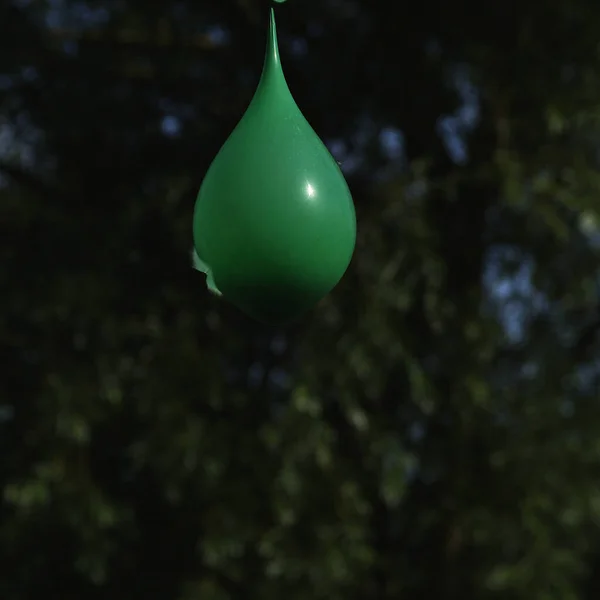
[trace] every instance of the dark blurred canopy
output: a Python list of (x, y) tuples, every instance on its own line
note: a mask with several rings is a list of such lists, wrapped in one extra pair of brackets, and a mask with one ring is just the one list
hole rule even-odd
[(310, 123), (341, 162), (357, 207), (359, 238), (353, 265), (333, 294), (293, 327), (277, 330), (257, 325), (206, 291), (202, 275), (190, 269), (191, 217), (195, 196), (208, 165), (248, 105), (263, 61), (268, 3), (257, 0), (0, 0), (0, 544), (0, 597), (4, 600), (401, 600), (596, 600), (600, 591), (600, 152), (600, 4), (595, 0), (500, 1), (290, 0), (277, 8), (282, 60), (290, 88)]

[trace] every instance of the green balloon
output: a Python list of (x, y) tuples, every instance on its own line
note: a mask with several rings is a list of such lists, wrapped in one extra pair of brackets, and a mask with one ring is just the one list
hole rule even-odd
[(273, 324), (283, 324), (302, 314), (332, 290), (346, 271), (353, 253), (356, 236), (356, 217), (350, 192), (337, 163), (305, 119), (291, 95), (281, 68), (274, 13), (271, 9), (270, 33), (262, 76), (254, 96), (245, 114), (210, 166), (198, 194), (193, 219), (193, 232), (196, 267), (205, 272), (210, 289), (258, 320)]

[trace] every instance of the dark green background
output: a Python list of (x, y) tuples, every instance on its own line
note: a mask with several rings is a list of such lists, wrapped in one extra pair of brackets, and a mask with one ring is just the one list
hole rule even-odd
[(250, 100), (263, 63), (267, 4), (252, 0), (154, 1), (3, 0), (0, 4), (0, 595), (1, 600), (420, 600), (595, 600), (600, 590), (600, 421), (599, 264), (600, 4), (595, 0), (499, 1), (291, 0), (277, 8), (281, 50), (288, 82), (306, 117), (341, 160), (358, 209), (359, 239), (351, 268), (335, 292), (292, 328), (273, 330), (254, 323), (206, 291), (202, 275), (190, 268), (192, 208), (204, 172)]

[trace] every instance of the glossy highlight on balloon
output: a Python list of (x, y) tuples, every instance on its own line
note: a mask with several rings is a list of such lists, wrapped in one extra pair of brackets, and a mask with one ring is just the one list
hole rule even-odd
[(345, 273), (353, 254), (356, 236), (356, 217), (350, 192), (338, 165), (300, 111), (290, 92), (282, 70), (277, 40), (274, 10), (271, 10), (269, 37), (262, 75), (254, 96), (245, 114), (219, 152), (207, 172), (197, 198), (193, 217), (194, 267), (206, 274), (208, 287), (257, 320), (273, 324), (283, 324), (301, 315), (331, 291)]

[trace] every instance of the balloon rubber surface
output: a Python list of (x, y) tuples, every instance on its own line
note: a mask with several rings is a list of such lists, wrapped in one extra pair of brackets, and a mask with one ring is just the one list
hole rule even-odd
[(290, 93), (281, 68), (277, 45), (274, 17), (272, 12), (269, 44), (261, 81), (249, 108), (211, 165), (202, 184), (195, 207), (193, 229), (195, 248), (202, 262), (209, 266), (214, 284), (224, 297), (258, 320), (274, 323), (286, 322), (306, 311), (330, 291), (342, 277), (351, 259), (356, 238), (356, 220), (351, 195), (338, 165), (301, 113)]

